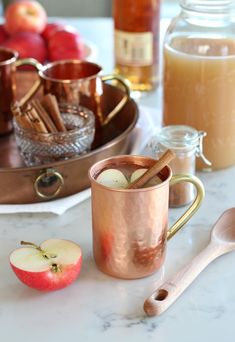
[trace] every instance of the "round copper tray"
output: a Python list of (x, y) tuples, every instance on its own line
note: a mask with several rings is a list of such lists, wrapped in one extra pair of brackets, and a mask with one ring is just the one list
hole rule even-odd
[[(115, 155), (122, 154), (128, 154), (129, 152), (132, 135), (131, 134), (136, 124), (138, 117), (138, 109), (136, 104), (132, 99), (125, 106), (114, 118), (111, 122), (102, 129), (100, 139), (95, 147), (88, 154), (69, 160), (36, 167), (26, 167), (24, 166), (18, 151), (13, 134), (9, 136), (0, 138), (0, 204), (13, 204), (33, 203), (47, 200), (50, 198), (61, 198), (76, 193), (89, 187), (90, 186), (87, 174), (88, 170), (92, 164), (99, 160)], [(103, 113), (109, 113), (112, 108), (117, 104), (124, 95), (122, 90), (113, 86), (105, 84), (104, 93), (102, 100)]]

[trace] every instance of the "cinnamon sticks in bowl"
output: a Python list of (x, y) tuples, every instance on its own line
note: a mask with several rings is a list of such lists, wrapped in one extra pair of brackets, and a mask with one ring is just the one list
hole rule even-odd
[(77, 106), (72, 106), (68, 104), (58, 105), (56, 97), (48, 93), (39, 100), (33, 100), (22, 108), (18, 106), (17, 102), (13, 104), (12, 109), (14, 120), (15, 135), (17, 144), (20, 150), (21, 155), (26, 165), (31, 166), (51, 163), (52, 162), (69, 159), (88, 152), (94, 139), (95, 127), (95, 118), (93, 113), (85, 107)]
[(57, 101), (55, 96), (51, 94), (47, 94), (40, 100), (36, 99), (27, 104), (22, 108), (19, 107), (17, 102), (13, 104), (12, 108), (12, 112), (18, 125), (26, 128), (34, 130), (41, 133), (47, 133), (66, 132), (67, 130), (63, 121)]

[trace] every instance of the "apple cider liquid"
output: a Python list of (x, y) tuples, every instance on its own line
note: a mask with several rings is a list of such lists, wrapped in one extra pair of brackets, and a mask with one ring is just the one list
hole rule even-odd
[[(209, 1), (181, 0), (182, 14), (172, 21), (165, 38), (164, 51), (164, 60), (163, 105), (164, 109), (163, 120), (164, 125), (189, 125), (200, 131), (205, 131), (207, 135), (204, 140), (204, 154), (212, 163), (212, 169), (221, 169), (235, 164), (235, 38), (234, 34), (235, 28), (231, 13), (235, 14), (231, 7), (235, 2), (222, 0)], [(197, 167), (202, 170), (205, 166), (200, 160)]]
[(203, 130), (207, 132), (207, 136), (204, 141), (204, 152), (207, 157), (212, 163), (212, 168), (217, 169), (229, 166), (235, 164), (235, 40), (223, 39), (193, 39), (175, 38), (170, 47), (166, 45), (164, 51), (165, 62), (164, 85), (164, 124), (184, 124), (189, 125), (199, 130)]

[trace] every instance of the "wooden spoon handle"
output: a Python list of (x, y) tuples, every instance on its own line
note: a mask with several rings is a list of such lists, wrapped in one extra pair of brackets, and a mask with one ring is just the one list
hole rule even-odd
[(163, 312), (168, 309), (170, 305), (174, 303), (176, 300), (182, 293), (208, 264), (220, 255), (224, 253), (223, 249), (218, 248), (217, 244), (211, 243), (198, 255), (187, 265), (180, 271), (156, 290), (144, 303), (144, 309), (147, 315), (150, 316), (160, 315)]

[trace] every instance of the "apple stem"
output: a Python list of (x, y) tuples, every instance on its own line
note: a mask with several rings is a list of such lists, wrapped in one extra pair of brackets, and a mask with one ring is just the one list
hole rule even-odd
[(41, 247), (31, 242), (26, 241), (22, 241), (20, 242), (22, 246), (23, 245), (30, 246), (36, 249), (42, 253), (43, 257), (45, 257), (47, 259), (51, 258), (55, 258), (58, 256), (54, 254), (51, 254), (47, 253), (41, 249)]
[(39, 250), (41, 251), (43, 250), (39, 247), (41, 246), (38, 246), (35, 244), (31, 242), (25, 241), (21, 241), (20, 244), (22, 245), (26, 245), (34, 247), (34, 248)]

